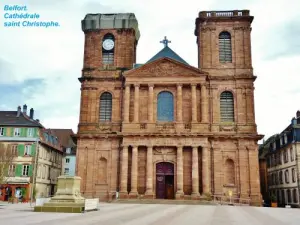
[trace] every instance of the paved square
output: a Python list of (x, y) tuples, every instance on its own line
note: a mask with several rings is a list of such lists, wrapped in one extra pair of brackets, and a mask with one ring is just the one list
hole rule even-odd
[(81, 214), (57, 213), (38, 213), (32, 212), (29, 204), (0, 205), (0, 224), (25, 225), (29, 224), (56, 225), (77, 225), (82, 224), (87, 225), (94, 224), (117, 225), (143, 225), (160, 224), (165, 225), (169, 224), (176, 225), (202, 225), (266, 225), (264, 224), (273, 225), (285, 224), (294, 225), (299, 225), (300, 217), (299, 209), (267, 208), (260, 207), (236, 206), (215, 206), (193, 205), (177, 205), (155, 204), (117, 204), (101, 203), (99, 211), (92, 212)]

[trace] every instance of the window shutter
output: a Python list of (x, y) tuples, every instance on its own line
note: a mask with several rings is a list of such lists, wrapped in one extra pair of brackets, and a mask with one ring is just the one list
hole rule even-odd
[(24, 156), (24, 145), (23, 144), (19, 144), (17, 148), (18, 150), (18, 156)]
[(10, 136), (13, 137), (14, 135), (14, 127), (10, 127)]
[(33, 174), (33, 165), (29, 165), (29, 167), (28, 176), (32, 176)]
[(7, 128), (5, 126), (3, 129), (3, 136), (7, 136), (6, 131), (7, 133)]
[(220, 100), (220, 109), (221, 121), (224, 122), (234, 122), (234, 101), (232, 93), (228, 91), (223, 91), (225, 92), (221, 93)]
[(36, 150), (36, 144), (35, 143), (31, 145), (31, 155), (34, 156), (35, 156)]
[(27, 136), (27, 132), (28, 128), (19, 128), (21, 129), (21, 133), (20, 136), (22, 137), (26, 137)]
[(37, 137), (37, 132), (38, 128), (32, 128), (33, 130), (33, 137)]
[(228, 62), (232, 62), (232, 52), (231, 41), (231, 37), (230, 33), (226, 32), (221, 32), (219, 35), (219, 60), (221, 63)]
[(22, 164), (17, 164), (16, 167), (15, 172), (15, 176), (18, 177), (22, 176)]
[(106, 92), (102, 94), (100, 98), (100, 121), (111, 121), (112, 107), (112, 97), (111, 93), (107, 92)]

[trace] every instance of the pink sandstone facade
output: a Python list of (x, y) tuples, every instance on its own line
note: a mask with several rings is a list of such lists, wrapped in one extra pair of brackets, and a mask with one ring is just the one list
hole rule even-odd
[[(232, 192), (233, 197), (250, 198), (254, 202), (259, 202), (261, 198), (260, 190), (257, 141), (263, 137), (257, 134), (254, 109), (254, 82), (256, 78), (253, 74), (250, 37), (252, 17), (247, 10), (221, 12), (217, 11), (207, 12), (200, 12), (196, 22), (195, 34), (197, 38), (199, 62), (198, 69), (170, 56), (164, 55), (139, 66), (133, 66), (136, 61), (136, 49), (139, 37), (139, 32), (134, 14), (109, 14), (87, 15), (81, 23), (85, 34), (84, 59), (81, 81), (81, 95), (80, 118), (77, 136), (77, 173), (82, 179), (81, 190), (84, 196), (108, 200), (115, 198), (117, 191), (120, 198), (141, 198), (198, 199), (202, 196), (213, 195), (227, 195)], [(163, 91), (172, 101), (168, 107), (164, 104), (168, 101), (159, 97)], [(105, 42), (106, 36), (114, 42), (113, 49), (110, 41)], [(160, 119), (161, 115), (166, 115), (167, 121)]]

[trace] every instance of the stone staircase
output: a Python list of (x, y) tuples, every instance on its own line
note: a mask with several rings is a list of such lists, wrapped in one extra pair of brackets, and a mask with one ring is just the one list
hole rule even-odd
[(185, 205), (217, 205), (217, 203), (212, 202), (214, 201), (198, 200), (184, 200), (166, 199), (119, 199), (111, 201), (111, 203), (116, 203), (135, 204), (168, 204)]

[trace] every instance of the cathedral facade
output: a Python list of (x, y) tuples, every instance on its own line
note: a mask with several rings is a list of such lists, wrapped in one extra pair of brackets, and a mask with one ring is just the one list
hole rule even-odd
[(82, 29), (85, 35), (84, 54), (84, 63), (81, 78), (81, 94), (80, 117), (77, 136), (77, 175), (82, 178), (81, 191), (84, 196), (108, 200), (117, 198), (199, 199), (203, 196), (220, 195), (230, 195), (240, 198), (249, 198), (254, 202), (260, 202), (260, 192), (257, 142), (263, 135), (258, 135), (255, 121), (254, 102), (254, 82), (256, 78), (253, 74), (251, 54), (251, 25), (253, 18), (248, 10), (234, 11), (202, 11), (196, 19), (195, 30), (198, 52), (198, 68), (191, 66), (169, 47), (169, 42), (166, 38), (162, 41), (164, 48), (144, 64), (136, 64), (136, 50), (140, 34), (136, 17), (133, 13), (109, 14), (87, 14), (82, 21)]

